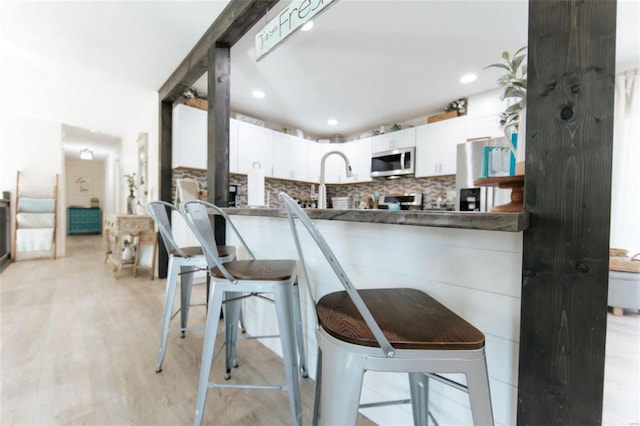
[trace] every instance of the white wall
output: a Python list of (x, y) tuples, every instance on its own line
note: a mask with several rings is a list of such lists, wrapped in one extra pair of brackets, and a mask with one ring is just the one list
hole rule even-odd
[(65, 206), (68, 207), (91, 207), (91, 199), (96, 198), (99, 200), (101, 209), (104, 198), (105, 176), (104, 170), (105, 162), (97, 160), (84, 160), (65, 158), (65, 183), (67, 196)]
[[(0, 189), (11, 191), (11, 204), (15, 207), (16, 172), (20, 170), (38, 179), (51, 179), (52, 187), (57, 173), (59, 177), (59, 193), (57, 216), (58, 227), (57, 232), (57, 256), (64, 256), (65, 250), (66, 221), (64, 211), (66, 197), (63, 154), (62, 149), (62, 124), (44, 120), (32, 119), (14, 115), (2, 114), (0, 118)], [(40, 182), (29, 182), (33, 184), (40, 184)], [(12, 218), (14, 214), (12, 206)]]

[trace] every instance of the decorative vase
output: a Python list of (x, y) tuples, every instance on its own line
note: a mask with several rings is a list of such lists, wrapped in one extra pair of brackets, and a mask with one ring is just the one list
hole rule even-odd
[(130, 193), (127, 199), (127, 214), (133, 215), (136, 214), (136, 207), (137, 203), (136, 202), (136, 198), (133, 193), (133, 189), (130, 189)]
[(131, 262), (134, 258), (134, 251), (132, 245), (128, 245), (124, 247), (122, 254), (122, 260), (126, 262)]

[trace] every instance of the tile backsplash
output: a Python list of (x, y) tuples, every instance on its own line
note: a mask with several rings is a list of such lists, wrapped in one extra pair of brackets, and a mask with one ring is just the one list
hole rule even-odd
[[(410, 177), (388, 180), (377, 180), (370, 182), (334, 185), (327, 185), (327, 200), (330, 206), (331, 197), (345, 197), (350, 196), (352, 201), (361, 201), (367, 196), (375, 193), (388, 194), (423, 193), (423, 206), (428, 207), (439, 198), (446, 200), (449, 192), (455, 191), (455, 175), (424, 178), (414, 178)], [(281, 192), (285, 192), (295, 199), (302, 200), (310, 200), (312, 191), (316, 196), (318, 191), (318, 185), (314, 184), (269, 178), (265, 178), (265, 197), (268, 201), (269, 207), (282, 207), (277, 195)], [(175, 168), (173, 172), (173, 182), (172, 199), (175, 200), (175, 182), (177, 178), (187, 178), (197, 180), (200, 184), (201, 189), (207, 190), (206, 172), (191, 169)], [(238, 185), (237, 206), (242, 207), (247, 206), (247, 175), (230, 174), (230, 185)]]

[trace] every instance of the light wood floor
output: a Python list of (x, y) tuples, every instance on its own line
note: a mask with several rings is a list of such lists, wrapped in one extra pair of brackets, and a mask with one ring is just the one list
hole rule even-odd
[[(67, 256), (56, 261), (41, 260), (13, 263), (0, 274), (0, 425), (117, 425), (134, 424), (147, 425), (192, 424), (202, 345), (202, 332), (190, 332), (184, 340), (174, 333), (170, 335), (163, 373), (154, 373), (159, 339), (159, 324), (163, 304), (164, 280), (149, 281), (145, 276), (132, 279), (130, 270), (122, 271), (120, 280), (114, 280), (110, 267), (103, 264), (103, 242), (100, 236), (74, 236), (67, 239)], [(622, 318), (608, 314), (607, 351), (603, 425), (639, 425), (640, 349), (640, 316), (628, 311)], [(208, 396), (204, 423), (220, 425), (292, 424), (286, 392), (211, 389)], [(239, 368), (234, 371), (232, 380), (284, 383), (281, 359), (257, 342), (246, 341), (239, 348)], [(310, 424), (313, 385), (311, 379), (302, 379), (303, 423)], [(204, 324), (204, 308), (192, 308), (192, 322)], [(204, 299), (203, 287), (199, 287), (193, 295)], [(359, 417), (358, 425), (372, 425), (365, 417)], [(223, 367), (217, 361), (214, 368), (219, 378)]]
[[(122, 270), (120, 280), (114, 280), (110, 267), (103, 263), (103, 244), (100, 236), (75, 236), (67, 238), (67, 256), (54, 261), (41, 260), (13, 263), (0, 274), (0, 323), (1, 355), (0, 424), (67, 425), (168, 425), (191, 424), (193, 420), (203, 338), (203, 332), (190, 332), (184, 340), (176, 333), (171, 333), (162, 374), (154, 373), (159, 340), (159, 328), (164, 296), (164, 280), (149, 281), (146, 275), (133, 279), (130, 270)], [(210, 389), (203, 423), (221, 425), (292, 425), (287, 393), (282, 391)], [(254, 383), (285, 383), (281, 359), (258, 342), (246, 341), (239, 345), (239, 368), (234, 370), (232, 381), (248, 380)], [(314, 383), (309, 379), (302, 379), (303, 422), (310, 424)], [(204, 324), (204, 307), (192, 308), (190, 324)], [(198, 286), (193, 295), (204, 299), (204, 286)], [(215, 361), (214, 369), (221, 379), (222, 363)], [(359, 425), (373, 424), (362, 416)]]

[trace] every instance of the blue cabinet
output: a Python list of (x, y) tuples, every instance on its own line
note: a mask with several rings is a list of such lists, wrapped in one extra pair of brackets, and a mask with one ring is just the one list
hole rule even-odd
[(101, 208), (80, 208), (70, 207), (68, 210), (68, 224), (67, 233), (68, 235), (79, 234), (102, 234)]

